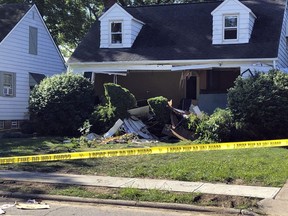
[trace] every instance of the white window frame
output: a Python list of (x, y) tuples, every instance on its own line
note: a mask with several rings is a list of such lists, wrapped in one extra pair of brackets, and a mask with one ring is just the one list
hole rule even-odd
[[(1, 88), (2, 94), (2, 96), (7, 97), (13, 97), (15, 96), (15, 92), (14, 92), (16, 88), (15, 83), (16, 83), (14, 79), (16, 79), (14, 73), (7, 72), (3, 72), (2, 79), (3, 77), (2, 86), (2, 90)], [(7, 76), (11, 76), (11, 83), (9, 84), (5, 83), (5, 79), (4, 77)]]
[(19, 125), (19, 121), (17, 120), (12, 120), (11, 123), (11, 129), (19, 129), (20, 128)]
[[(223, 41), (226, 42), (237, 42), (239, 39), (239, 14), (224, 14), (223, 17)], [(237, 26), (235, 27), (226, 27), (225, 24), (226, 17), (236, 17), (237, 21)], [(236, 38), (230, 39), (225, 39), (225, 31), (228, 30), (233, 30), (235, 29), (236, 31)]]
[[(124, 40), (123, 34), (124, 36), (123, 31), (123, 21), (121, 20), (111, 20), (109, 23), (109, 41), (110, 47), (122, 47), (123, 45), (123, 38)], [(111, 28), (112, 23), (120, 23), (121, 25), (121, 32), (112, 32), (112, 26)], [(112, 41), (112, 37), (113, 33), (114, 35), (119, 34), (121, 34), (121, 42), (119, 43), (113, 43)]]

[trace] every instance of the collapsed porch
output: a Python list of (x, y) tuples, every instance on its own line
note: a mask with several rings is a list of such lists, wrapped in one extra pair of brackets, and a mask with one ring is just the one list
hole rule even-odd
[[(172, 98), (174, 106), (183, 109), (188, 109), (191, 104), (198, 105), (201, 110), (209, 114), (213, 112), (217, 107), (224, 108), (227, 106), (227, 89), (233, 86), (234, 81), (240, 74), (240, 68), (220, 68), (213, 67), (202, 69), (178, 70), (172, 71), (151, 70), (145, 71), (141, 70), (130, 70), (124, 73), (90, 73), (95, 85), (95, 92), (98, 98), (105, 94), (103, 84), (109, 82), (114, 82), (128, 89), (131, 93), (135, 95), (136, 99), (145, 103), (148, 98), (159, 96), (163, 96), (170, 100)], [(86, 76), (90, 76), (86, 72)]]

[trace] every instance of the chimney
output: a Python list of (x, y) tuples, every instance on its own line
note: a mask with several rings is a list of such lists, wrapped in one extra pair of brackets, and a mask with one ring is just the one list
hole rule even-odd
[(106, 11), (116, 3), (117, 3), (117, 0), (104, 0), (104, 11)]

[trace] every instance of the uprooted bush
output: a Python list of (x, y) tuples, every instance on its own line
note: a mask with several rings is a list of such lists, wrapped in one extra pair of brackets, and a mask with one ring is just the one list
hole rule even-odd
[(208, 117), (208, 116), (204, 117), (201, 121), (197, 126), (196, 131), (196, 136), (197, 134), (199, 140), (210, 142), (223, 142), (232, 141), (234, 138), (235, 127), (234, 125), (231, 111), (228, 109), (216, 109), (212, 115)]
[(269, 139), (286, 138), (288, 134), (287, 130), (288, 124), (288, 74), (285, 74), (279, 71), (272, 70), (267, 73), (258, 73), (248, 78), (243, 78), (239, 77), (235, 82), (235, 86), (228, 91), (228, 106), (232, 112), (234, 121), (237, 122), (237, 129), (243, 133), (247, 138), (245, 139)]
[(160, 125), (164, 125), (170, 123), (170, 110), (168, 107), (168, 99), (162, 96), (158, 96), (158, 97), (149, 98), (147, 101), (149, 106), (150, 106), (151, 111), (155, 114), (155, 120), (159, 122)]
[(74, 135), (79, 133), (78, 129), (82, 126), (83, 122), (89, 117), (93, 109), (93, 100), (94, 88), (92, 83), (82, 76), (69, 73), (65, 73), (63, 74), (57, 75), (44, 79), (40, 84), (35, 86), (31, 93), (29, 101), (29, 110), (31, 119), (35, 126), (36, 132), (45, 135)]
[(104, 86), (105, 92), (104, 94), (106, 101), (107, 104), (113, 107), (115, 107), (115, 114), (116, 118), (122, 118), (122, 119), (129, 116), (129, 113), (126, 111), (132, 108), (136, 108), (137, 102), (134, 95), (127, 89), (117, 84), (111, 83), (105, 83)]
[(101, 134), (105, 132), (114, 125), (113, 124), (120, 118), (122, 120), (130, 115), (126, 110), (136, 107), (136, 100), (134, 94), (130, 93), (128, 89), (124, 88), (119, 85), (111, 83), (105, 83), (104, 85), (105, 93), (105, 97), (104, 102), (96, 107), (89, 120), (92, 126), (91, 131), (96, 133)]

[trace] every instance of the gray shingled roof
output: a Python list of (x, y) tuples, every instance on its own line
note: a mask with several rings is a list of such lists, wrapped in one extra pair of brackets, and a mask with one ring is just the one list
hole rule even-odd
[(26, 4), (4, 4), (0, 5), (0, 43), (14, 27), (26, 13), (30, 8), (30, 6)]
[(146, 24), (143, 27), (131, 48), (118, 49), (99, 48), (100, 40), (100, 24), (97, 20), (74, 52), (69, 60), (70, 63), (77, 62), (93, 62), (116, 61), (166, 60), (216, 59), (232, 59), (255, 58), (272, 58), (277, 57), (278, 53), (279, 40), (285, 7), (285, 0), (243, 0), (242, 3), (252, 10), (257, 17), (249, 44), (212, 45), (212, 17), (211, 12), (222, 2), (197, 3), (133, 7), (128, 7), (124, 9), (132, 15)]

